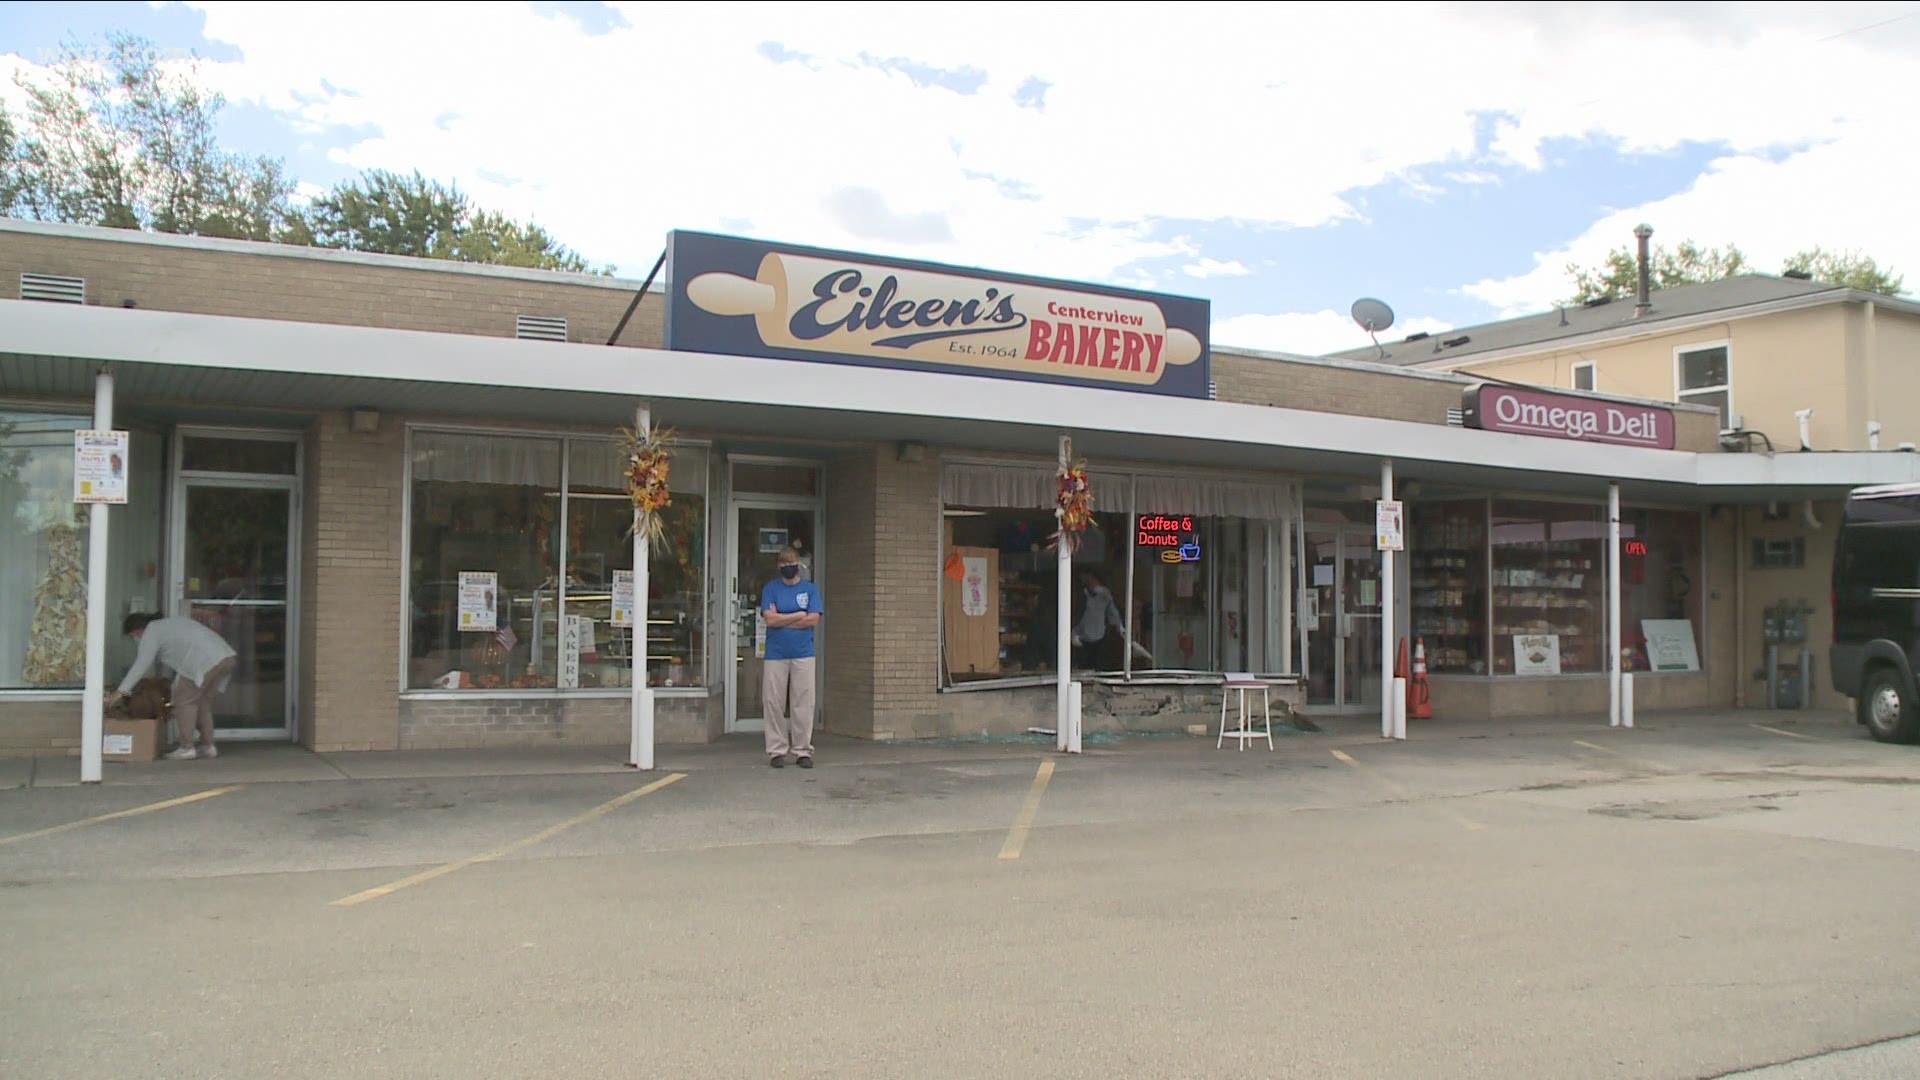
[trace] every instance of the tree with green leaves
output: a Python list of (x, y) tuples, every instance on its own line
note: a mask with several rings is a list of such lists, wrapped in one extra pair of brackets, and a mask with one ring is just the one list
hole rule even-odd
[(47, 83), (20, 76), (18, 82), (27, 99), (23, 117), (6, 119), (0, 158), (0, 213), (42, 220), (258, 240), (274, 239), (285, 222), (292, 185), (278, 160), (229, 152), (218, 145), (213, 126), (224, 99), (199, 87), (192, 68), (169, 72), (152, 45), (128, 35), (115, 35), (101, 51), (66, 46)]
[(216, 122), (225, 98), (201, 88), (196, 63), (165, 65), (150, 42), (116, 34), (101, 48), (66, 47), (47, 81), (18, 77), (27, 100), (24, 114), (15, 117), (0, 106), (0, 216), (578, 272), (589, 271), (587, 261), (535, 224), (474, 206), (458, 188), (422, 177), (373, 169), (301, 207), (293, 203), (293, 182), (279, 159), (228, 152), (216, 138)]
[[(1650, 287), (1660, 289), (1712, 281), (1755, 272), (1738, 246), (1702, 247), (1687, 239), (1671, 250), (1655, 244), (1649, 254)], [(1900, 293), (1904, 278), (1890, 267), (1883, 269), (1871, 258), (1856, 252), (1829, 252), (1817, 246), (1787, 258), (1781, 272), (1808, 273), (1814, 280), (1890, 295)], [(1624, 246), (1611, 251), (1600, 265), (1591, 267), (1569, 264), (1566, 269), (1576, 289), (1566, 303), (1573, 306), (1600, 299), (1613, 300), (1635, 296), (1638, 286), (1638, 263), (1635, 248)]]
[(539, 225), (514, 221), (502, 213), (476, 208), (458, 187), (426, 178), (417, 172), (409, 176), (375, 169), (316, 198), (301, 218), (316, 246), (582, 273), (590, 270), (585, 258), (558, 242)]
[(1898, 295), (1902, 290), (1904, 278), (1890, 267), (1882, 269), (1874, 259), (1856, 251), (1829, 252), (1817, 246), (1811, 249), (1797, 253), (1786, 261), (1784, 272), (1805, 273), (1818, 281), (1889, 295)]

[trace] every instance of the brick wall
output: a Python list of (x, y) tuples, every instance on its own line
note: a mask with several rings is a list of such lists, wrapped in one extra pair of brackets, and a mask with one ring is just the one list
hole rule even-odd
[[(405, 700), (400, 703), (398, 747), (402, 749), (455, 749), (512, 746), (568, 745), (626, 747), (631, 741), (630, 701), (626, 698), (475, 698), (462, 700), (445, 698)], [(655, 739), (660, 744), (708, 742), (723, 709), (723, 698), (717, 694), (704, 698), (655, 696)]]
[(313, 673), (301, 696), (312, 704), (302, 717), (302, 742), (317, 750), (391, 750), (399, 744), (398, 701), (401, 640), (401, 528), (405, 477), (404, 424), (384, 422), (377, 434), (353, 434), (344, 413), (329, 413), (319, 417), (309, 438), (308, 501), (303, 511), (314, 524), (303, 532), (310, 542), (303, 553), (305, 624), (301, 670)]
[(938, 542), (940, 518), (940, 462), (932, 453), (920, 462), (900, 462), (890, 447), (881, 449), (876, 458), (873, 573), (875, 600), (874, 664), (874, 729), (877, 737), (903, 738), (936, 734), (938, 712), (938, 594), (940, 587), (941, 554)]
[[(89, 238), (33, 234), (0, 228), (0, 296), (15, 297), (21, 271), (82, 277), (87, 281), (87, 303), (118, 307), (131, 300), (141, 308), (202, 314), (512, 337), (517, 314), (566, 317), (571, 342), (606, 343), (637, 287), (579, 275), (530, 273), (506, 274), (433, 260), (363, 257), (351, 261), (306, 249), (238, 243), (183, 247), (117, 237)], [(619, 345), (659, 347), (665, 312), (661, 293), (651, 293), (621, 335)]]
[(1215, 351), (1211, 358), (1220, 401), (1374, 417), (1445, 425), (1448, 408), (1460, 408), (1462, 392), (1469, 380), (1391, 372)]
[(871, 738), (874, 732), (875, 579), (871, 571), (876, 558), (875, 497), (877, 450), (869, 447), (830, 461), (826, 468), (826, 545), (831, 593), (829, 615), (822, 624), (823, 686), (820, 714), (823, 729), (832, 733)]

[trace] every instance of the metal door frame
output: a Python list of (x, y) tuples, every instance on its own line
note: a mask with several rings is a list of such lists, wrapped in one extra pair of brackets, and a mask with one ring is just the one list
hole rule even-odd
[[(1304, 524), (1300, 526), (1303, 539), (1310, 545), (1315, 534), (1329, 534), (1334, 538), (1333, 633), (1334, 667), (1334, 697), (1331, 703), (1309, 703), (1308, 707), (1324, 714), (1343, 715), (1365, 715), (1378, 708), (1378, 704), (1347, 703), (1348, 686), (1347, 667), (1348, 634), (1341, 632), (1349, 616), (1346, 609), (1347, 581), (1345, 572), (1350, 547), (1371, 551), (1374, 538), (1365, 526), (1349, 522), (1341, 524)], [(1310, 686), (1311, 658), (1316, 638), (1320, 637), (1317, 626), (1309, 629), (1296, 611), (1295, 622), (1301, 629), (1301, 672), (1303, 683)], [(1391, 603), (1383, 581), (1381, 603)], [(1310, 582), (1312, 567), (1310, 558), (1304, 568)], [(1304, 595), (1314, 588), (1309, 584), (1298, 603), (1304, 603)], [(1369, 652), (1377, 657), (1378, 649)]]
[[(171, 441), (169, 513), (167, 517), (169, 581), (166, 606), (169, 615), (187, 615), (185, 563), (188, 491), (192, 487), (282, 491), (288, 494), (288, 550), (286, 614), (287, 669), (283, 687), (285, 726), (278, 727), (231, 728), (218, 731), (220, 740), (294, 741), (298, 738), (300, 727), (298, 681), (301, 668), (300, 635), (302, 580), (300, 555), (302, 546), (304, 445), (301, 434), (282, 430), (185, 426), (175, 428)], [(233, 473), (184, 469), (184, 440), (193, 437), (290, 443), (294, 448), (294, 472), (290, 474)], [(247, 606), (270, 606), (271, 602), (256, 602)]]
[[(739, 715), (739, 661), (741, 642), (741, 617), (738, 557), (740, 540), (739, 511), (759, 509), (808, 511), (814, 515), (815, 531), (810, 579), (818, 583), (823, 593), (827, 590), (827, 529), (824, 464), (816, 460), (776, 458), (754, 455), (728, 456), (728, 484), (724, 613), (726, 625), (723, 650), (724, 682), (724, 730), (728, 733), (760, 732), (764, 725), (758, 720), (742, 721)], [(814, 467), (820, 475), (819, 494), (814, 496), (786, 496), (733, 493), (731, 467), (736, 462)], [(824, 633), (816, 634), (816, 731), (824, 711), (821, 692), (828, 660)]]

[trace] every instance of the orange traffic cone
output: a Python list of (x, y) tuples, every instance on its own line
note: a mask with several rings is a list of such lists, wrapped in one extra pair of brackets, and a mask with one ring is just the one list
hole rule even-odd
[(1413, 660), (1412, 675), (1408, 685), (1407, 715), (1409, 719), (1427, 719), (1432, 717), (1426, 657), (1423, 638), (1416, 638)]

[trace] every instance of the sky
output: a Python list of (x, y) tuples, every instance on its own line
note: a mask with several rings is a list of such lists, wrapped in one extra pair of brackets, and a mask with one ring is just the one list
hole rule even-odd
[[(1920, 3), (1730, 4), (804, 5), (537, 2), (485, 4), (17, 3), (0, 6), (0, 68), (29, 78), (67, 43), (125, 30), (148, 39), (227, 97), (220, 133), (229, 148), (281, 158), (309, 194), (375, 167), (453, 180), (479, 203), (536, 221), (594, 262), (642, 278), (675, 227), (1138, 288), (1211, 300), (1214, 343), (1313, 354), (1368, 344), (1347, 312), (1358, 297), (1384, 299), (1399, 316), (1383, 341), (1542, 310), (1571, 293), (1565, 265), (1596, 263), (1646, 221), (1659, 242), (1737, 243), (1762, 271), (1807, 246), (1864, 251), (1920, 280), (1920, 216), (1905, 208), (1920, 162), (1909, 100), (1920, 51)], [(0, 96), (19, 103), (10, 72), (0, 70)]]

